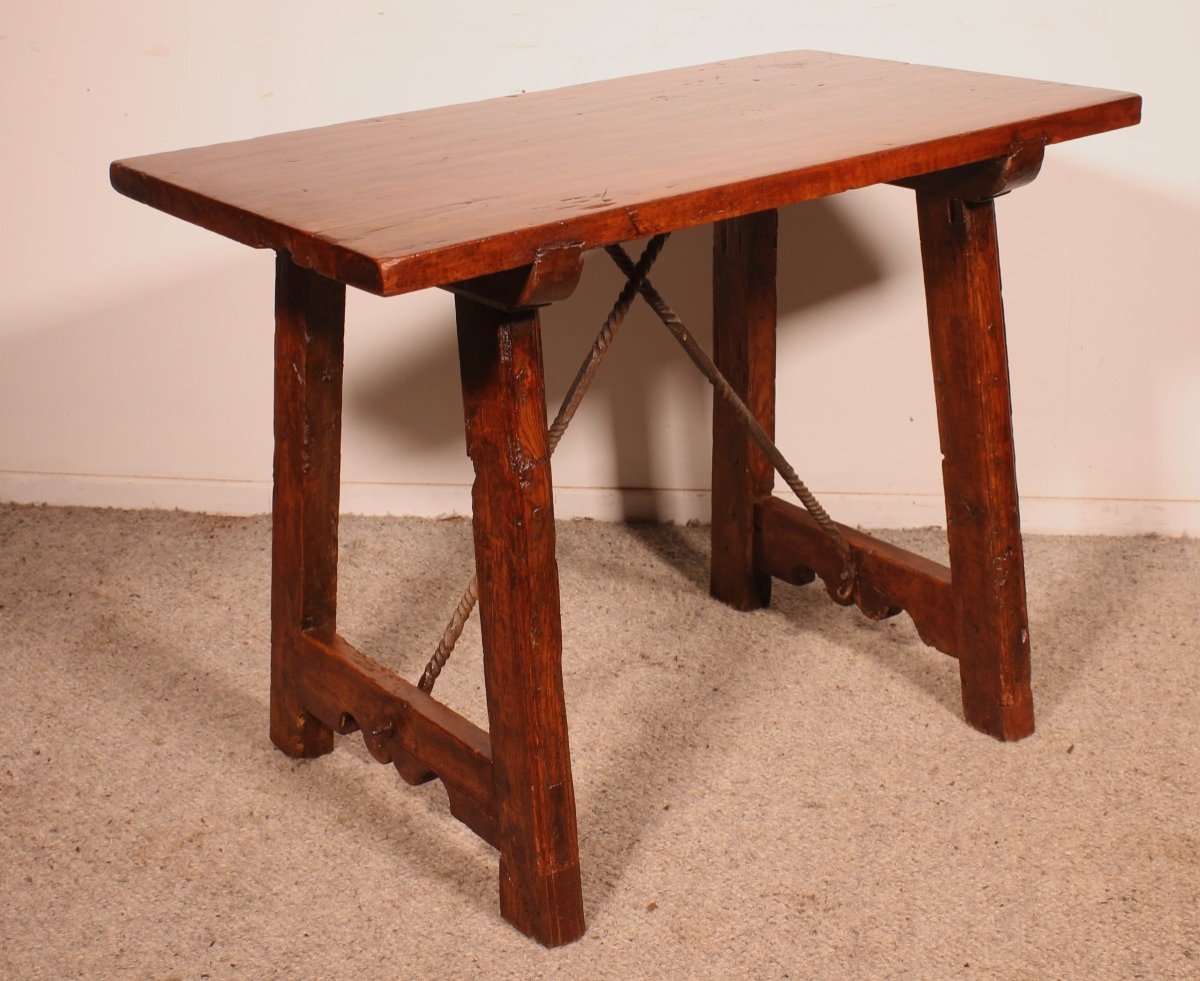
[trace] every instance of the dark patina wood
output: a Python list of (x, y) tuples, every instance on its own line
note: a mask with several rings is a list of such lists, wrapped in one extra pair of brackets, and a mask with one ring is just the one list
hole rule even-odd
[(333, 732), (305, 708), (297, 688), (307, 668), (301, 638), (304, 631), (329, 638), (335, 631), (341, 411), (345, 286), (298, 266), (282, 253), (276, 263), (275, 405), (274, 410), (275, 449), (273, 501), (271, 739), (288, 756), (313, 757), (333, 750)]
[[(298, 643), (304, 669), (295, 688), (304, 708), (329, 728), (343, 734), (359, 731), (369, 751), (380, 763), (393, 763), (408, 783), (421, 783), (436, 776), (445, 784), (455, 814), (492, 845), (497, 843), (495, 798), (489, 737), (486, 732), (385, 667), (361, 653), (337, 634), (326, 638), (305, 633)], [(454, 806), (456, 799), (471, 804), (468, 820)]]
[[(858, 587), (853, 601), (871, 619), (882, 619), (902, 611), (909, 613), (923, 642), (945, 653), (955, 655), (954, 609), (951, 600), (949, 568), (845, 525), (838, 525), (854, 553), (858, 568)], [(833, 598), (841, 575), (841, 558), (827, 535), (807, 512), (793, 504), (774, 498), (761, 499), (754, 510), (757, 536), (756, 555), (760, 570), (784, 581), (802, 586), (813, 579), (815, 569)]]
[[(538, 314), (534, 308), (570, 296), (591, 248), (714, 221), (714, 359), (768, 434), (774, 423), (776, 208), (880, 181), (916, 189), (949, 526), (950, 569), (842, 525), (823, 528), (807, 512), (772, 497), (772, 469), (723, 403), (714, 410), (712, 593), (740, 610), (768, 603), (772, 577), (801, 585), (820, 575), (832, 597), (877, 619), (907, 610), (925, 642), (959, 659), (966, 719), (998, 739), (1017, 739), (1032, 732), (1028, 635), (993, 199), (1036, 176), (1047, 145), (1137, 123), (1141, 98), (1124, 93), (811, 52), (794, 51), (114, 162), (110, 180), (121, 193), (250, 245), (276, 249), (275, 484), (273, 501), (271, 739), (290, 756), (313, 756), (330, 751), (335, 733), (360, 732), (374, 759), (393, 764), (410, 784), (441, 778), (452, 813), (500, 851), (500, 910), (519, 928), (548, 946), (568, 942), (584, 932), (575, 810), (562, 682), (559, 601)], [(474, 526), (490, 732), (486, 732), (358, 651), (336, 633), (337, 527), (345, 284), (388, 296), (437, 285), (455, 292), (468, 451), (475, 465)], [(844, 567), (835, 538), (854, 562), (853, 591), (840, 592)]]
[(1016, 145), (1006, 154), (992, 159), (968, 164), (942, 171), (896, 180), (893, 184), (929, 193), (946, 195), (972, 203), (988, 201), (1030, 183), (1039, 174), (1044, 158), (1044, 142)]
[[(713, 361), (770, 437), (774, 437), (776, 330), (777, 211), (771, 210), (715, 223), (713, 247)], [(713, 401), (712, 509), (710, 594), (741, 611), (765, 606), (770, 602), (771, 576), (755, 565), (754, 506), (758, 500), (772, 491), (775, 470), (732, 410), (720, 398)]]
[(499, 837), (501, 913), (516, 926), (548, 946), (569, 942), (584, 932), (575, 807), (562, 680), (558, 580), (539, 319), (536, 310), (504, 312), (459, 295), (455, 298), (468, 450), (476, 471), (472, 497), (475, 550)]
[(445, 285), (446, 290), (503, 310), (518, 310), (547, 305), (554, 301), (568, 298), (578, 285), (583, 269), (583, 254), (580, 243), (572, 242), (546, 246), (538, 251), (532, 263), (511, 269)]
[(937, 192), (917, 191), (917, 201), (946, 501), (948, 539), (957, 634), (955, 645), (959, 661), (965, 717), (970, 724), (1001, 740), (1021, 739), (1034, 731), (1028, 625), (1013, 443), (1007, 354), (993, 201), (971, 203)]

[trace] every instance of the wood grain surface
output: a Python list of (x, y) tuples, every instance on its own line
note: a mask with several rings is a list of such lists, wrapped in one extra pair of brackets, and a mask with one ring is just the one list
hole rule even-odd
[(276, 746), (292, 757), (314, 757), (333, 750), (333, 730), (310, 713), (299, 693), (300, 681), (306, 670), (302, 640), (304, 630), (326, 637), (334, 635), (336, 620), (341, 414), (345, 305), (345, 286), (297, 266), (281, 253), (276, 262), (276, 298), (273, 521), (272, 554), (270, 734)]
[[(923, 642), (951, 656), (957, 656), (955, 610), (951, 589), (951, 576), (948, 567), (839, 523), (839, 529), (848, 542), (859, 568), (855, 602), (863, 613), (875, 620), (903, 611), (909, 614)], [(784, 500), (767, 496), (755, 505), (756, 560), (761, 570), (786, 582), (804, 586), (819, 574), (833, 598), (840, 583), (842, 560), (830, 538), (806, 511)]]
[[(778, 212), (774, 209), (715, 224), (713, 243), (713, 361), (768, 435), (774, 438), (777, 298), (776, 288)], [(755, 566), (755, 506), (759, 499), (771, 495), (775, 474), (773, 464), (754, 442), (743, 422), (721, 398), (713, 398), (712, 502), (710, 592), (714, 597), (740, 610), (752, 610), (770, 604), (771, 575)]]
[(916, 192), (943, 472), (956, 637), (965, 719), (973, 726), (1001, 740), (1018, 740), (1033, 733), (1034, 721), (1030, 676), (1030, 651), (1023, 554), (1015, 464), (1008, 365), (994, 201), (973, 204), (932, 192)]
[(288, 252), (297, 264), (375, 294), (398, 294), (532, 263), (538, 252), (565, 242), (588, 248), (768, 209), (861, 186), (919, 175), (1011, 153), (1020, 146), (1054, 143), (1134, 124), (1140, 119), (1140, 97), (1126, 93), (816, 52), (801, 51), (753, 57), (118, 161), (111, 165), (112, 185), (126, 195), (252, 246)]
[[(408, 783), (420, 783), (435, 776), (442, 780), (452, 804), (451, 811), (492, 845), (497, 843), (495, 802), (489, 734), (387, 668), (371, 660), (337, 634), (324, 638), (305, 633), (300, 637), (298, 646), (302, 667), (295, 686), (302, 706), (327, 727), (342, 734), (359, 730), (372, 757), (383, 763), (393, 763)], [(472, 804), (469, 808), (454, 808), (454, 801)]]
[(460, 295), (455, 297), (468, 452), (476, 472), (472, 500), (486, 697), (489, 720), (500, 858), (500, 904), (502, 916), (547, 947), (575, 941), (585, 930), (574, 797), (561, 664), (562, 651), (558, 578), (539, 319), (536, 309), (507, 313)]

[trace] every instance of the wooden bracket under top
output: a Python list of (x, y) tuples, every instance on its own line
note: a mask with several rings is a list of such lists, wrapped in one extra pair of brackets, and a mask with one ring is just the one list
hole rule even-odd
[(1017, 144), (1007, 155), (957, 167), (893, 181), (889, 183), (972, 203), (987, 201), (1030, 183), (1039, 173), (1044, 155), (1044, 145), (1040, 143)]
[(537, 250), (533, 262), (516, 268), (446, 284), (442, 288), (493, 307), (509, 311), (541, 306), (569, 297), (578, 285), (583, 266), (582, 242), (573, 241), (542, 246)]

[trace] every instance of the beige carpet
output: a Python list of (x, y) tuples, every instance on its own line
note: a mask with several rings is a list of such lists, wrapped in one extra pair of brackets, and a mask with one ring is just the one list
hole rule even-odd
[[(778, 585), (772, 610), (739, 615), (706, 598), (706, 529), (567, 523), (560, 526), (566, 674), (589, 932), (578, 944), (548, 952), (512, 931), (496, 914), (495, 853), (449, 816), (440, 784), (411, 789), (369, 758), (356, 735), (320, 761), (293, 763), (267, 742), (268, 522), (193, 514), (0, 507), (0, 797), (1, 975), (6, 978), (910, 977), (1147, 978), (1200, 976), (1200, 544), (1173, 538), (1030, 538), (1028, 571), (1039, 732), (1021, 744), (1000, 746), (960, 722), (955, 662), (921, 646), (905, 616), (879, 625), (829, 604), (822, 591)], [(466, 522), (346, 518), (343, 535), (341, 629), (363, 649), (415, 678), (470, 567)], [(482, 723), (478, 628), (472, 626), (438, 690), (448, 702)], [(941, 548), (936, 532), (904, 532), (893, 538), (935, 555)]]

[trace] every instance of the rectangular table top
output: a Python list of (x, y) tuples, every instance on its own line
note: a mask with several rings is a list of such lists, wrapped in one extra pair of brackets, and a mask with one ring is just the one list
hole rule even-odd
[(112, 186), (126, 195), (250, 245), (289, 252), (298, 264), (373, 293), (393, 295), (523, 265), (549, 244), (576, 242), (591, 248), (1004, 155), (1023, 143), (1054, 143), (1134, 124), (1140, 117), (1141, 97), (1127, 93), (817, 52), (802, 51), (752, 57), (116, 161), (111, 165)]

